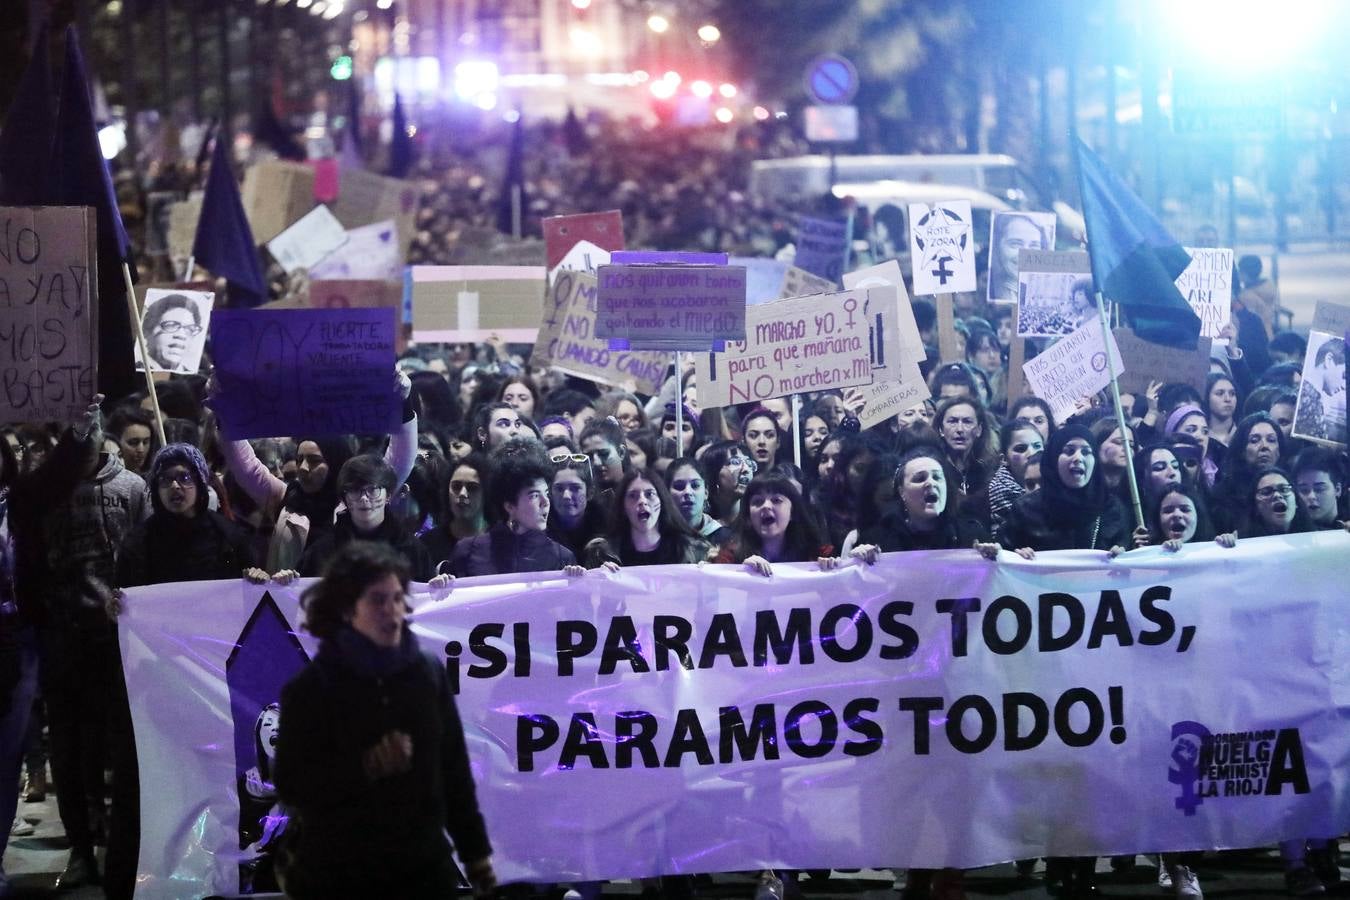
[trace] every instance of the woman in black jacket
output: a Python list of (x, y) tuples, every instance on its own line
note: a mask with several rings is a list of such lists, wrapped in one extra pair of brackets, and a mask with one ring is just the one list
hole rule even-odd
[(997, 540), (1003, 546), (1030, 560), (1039, 551), (1086, 549), (1119, 550), (1131, 545), (1131, 528), (1126, 510), (1115, 496), (1107, 492), (1096, 460), (1097, 448), (1088, 429), (1079, 425), (1069, 425), (1056, 430), (1047, 441), (1041, 469), (1043, 487), (1038, 491), (1020, 496), (1013, 504)]
[(423, 654), (405, 624), (409, 572), (405, 559), (386, 545), (354, 540), (336, 551), (321, 580), (302, 595), (306, 629), (321, 639), (317, 657), (283, 689), (274, 779), (282, 804), (294, 820), (286, 835), (280, 876), (288, 896), (298, 898), (370, 897), (435, 898), (455, 896), (457, 877), (445, 831), (449, 832), (469, 880), (482, 892), (495, 886), (489, 839), (479, 810), (462, 725), (442, 666)]
[(680, 514), (663, 480), (642, 470), (631, 470), (621, 481), (610, 514), (610, 524), (606, 534), (590, 542), (586, 549), (586, 565), (591, 568), (603, 567), (615, 572), (621, 566), (699, 563), (707, 557), (709, 544), (696, 535)]

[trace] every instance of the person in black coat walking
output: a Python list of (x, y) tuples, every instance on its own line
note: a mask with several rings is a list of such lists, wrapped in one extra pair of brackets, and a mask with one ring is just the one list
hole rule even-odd
[(448, 831), (469, 880), (479, 892), (491, 891), (496, 882), (486, 827), (478, 805), (463, 728), (443, 667), (422, 652), (405, 624), (409, 570), (405, 558), (388, 545), (358, 540), (345, 543), (328, 562), (323, 580), (307, 589), (302, 598), (306, 629), (321, 639), (317, 657), (283, 689), (274, 776), (280, 802), (292, 820), (284, 838), (279, 876), (287, 895), (296, 898), (396, 897), (411, 898), (454, 897), (457, 875), (444, 831)]

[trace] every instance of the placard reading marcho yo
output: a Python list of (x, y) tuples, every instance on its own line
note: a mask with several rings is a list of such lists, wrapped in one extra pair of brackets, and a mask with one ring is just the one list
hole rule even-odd
[(95, 219), (90, 207), (44, 207), (40, 208), (0, 208), (0, 422), (58, 421), (71, 422), (79, 420), (96, 388), (98, 326), (93, 291), (95, 283)]
[[(501, 881), (561, 882), (770, 868), (973, 867), (1024, 857), (1130, 854), (1148, 848), (1199, 849), (1249, 847), (1350, 828), (1350, 671), (1344, 660), (1343, 564), (1350, 536), (1341, 531), (1241, 540), (1235, 549), (1195, 543), (1174, 554), (1156, 546), (1110, 558), (1102, 551), (1050, 552), (1026, 562), (1007, 552), (988, 562), (972, 550), (884, 554), (879, 562), (822, 573), (816, 564), (775, 565), (770, 579), (736, 566), (650, 566), (572, 578), (553, 572), (463, 579), (438, 596), (413, 588), (411, 627), (423, 651), (445, 667), (463, 722), (479, 800)], [(288, 711), (273, 707), (285, 682), (316, 650), (297, 609), (304, 582), (285, 587), (229, 581), (130, 588), (119, 632), (141, 770), (142, 828), (138, 898), (234, 895), (256, 848), (241, 852), (240, 834), (267, 815), (274, 832), (298, 826), (240, 788), (245, 772), (266, 769), (268, 748), (252, 738), (263, 715), (277, 715), (284, 736)]]
[(719, 343), (745, 339), (746, 269), (723, 265), (601, 265), (598, 270), (598, 310), (595, 335), (631, 350), (709, 350)]

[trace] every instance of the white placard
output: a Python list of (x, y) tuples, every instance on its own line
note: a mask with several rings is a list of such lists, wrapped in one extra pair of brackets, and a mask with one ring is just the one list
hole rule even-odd
[(347, 242), (311, 267), (309, 272), (311, 280), (399, 280), (402, 276), (403, 261), (399, 250), (399, 235), (396, 223), (393, 219), (347, 230)]
[[(150, 371), (192, 374), (198, 373), (208, 332), (214, 297), (212, 292), (152, 288), (147, 290), (141, 323), (148, 353)], [(138, 345), (134, 345), (136, 368), (141, 371), (147, 367)]]
[(971, 205), (969, 201), (941, 201), (930, 206), (923, 203), (909, 204), (910, 240), (914, 295), (921, 296), (948, 293), (970, 292), (976, 290), (975, 251)]
[[(1098, 317), (1087, 320), (1080, 329), (1062, 339), (1022, 366), (1027, 380), (1035, 395), (1048, 402), (1057, 421), (1062, 421), (1073, 413), (1078, 402), (1098, 392), (1111, 382), (1101, 321)], [(1124, 371), (1114, 337), (1106, 333), (1118, 377)]]
[(342, 225), (326, 206), (319, 205), (282, 232), (266, 245), (270, 253), (288, 274), (299, 269), (309, 269), (346, 243), (348, 236)]
[(1221, 329), (1231, 320), (1232, 280), (1234, 251), (1230, 248), (1188, 248), (1183, 248), (1192, 258), (1191, 263), (1176, 280), (1176, 285), (1201, 321), (1200, 336), (1218, 340)]

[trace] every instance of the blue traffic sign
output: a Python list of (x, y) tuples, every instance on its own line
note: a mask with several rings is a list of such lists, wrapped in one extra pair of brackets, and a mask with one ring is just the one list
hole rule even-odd
[(817, 58), (808, 65), (806, 75), (806, 88), (811, 97), (821, 104), (845, 104), (850, 102), (856, 94), (859, 86), (857, 70), (848, 59), (838, 55), (826, 55)]

